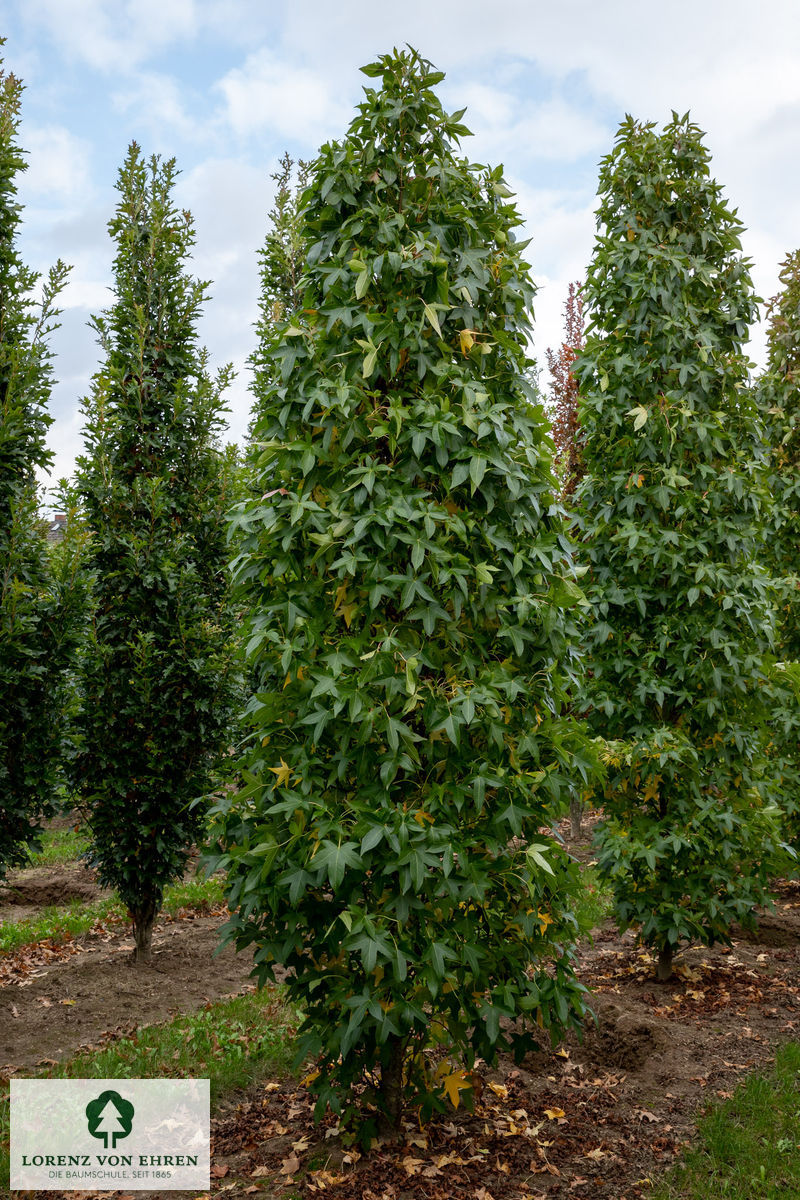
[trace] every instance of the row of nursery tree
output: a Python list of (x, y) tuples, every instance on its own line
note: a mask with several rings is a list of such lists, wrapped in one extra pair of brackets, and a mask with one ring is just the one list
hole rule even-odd
[[(316, 1060), (319, 1103), (358, 1119), (363, 1137), (397, 1125), (405, 1102), (428, 1113), (467, 1086), (476, 1061), (510, 1049), (516, 1056), (582, 1022), (587, 1002), (573, 963), (579, 871), (554, 828), (572, 800), (602, 807), (597, 868), (612, 885), (620, 925), (637, 928), (666, 979), (679, 946), (725, 939), (767, 900), (769, 876), (786, 868), (798, 831), (797, 582), (797, 376), (800, 351), (800, 257), (789, 257), (771, 314), (768, 370), (753, 384), (743, 346), (757, 309), (736, 217), (713, 178), (700, 130), (676, 115), (663, 130), (626, 118), (600, 171), (597, 244), (580, 297), (589, 321), (583, 342), (578, 314), (555, 367), (560, 475), (528, 352), (534, 290), (503, 172), (473, 165), (458, 154), (462, 114), (446, 115), (433, 89), (443, 77), (411, 50), (386, 56), (363, 70), (373, 80), (344, 139), (325, 145), (294, 188), (286, 161), (262, 258), (262, 300), (253, 355), (253, 443), (240, 461), (220, 444), (228, 368), (211, 378), (195, 329), (207, 288), (188, 274), (194, 226), (171, 198), (176, 169), (131, 147), (117, 183), (113, 304), (93, 320), (102, 358), (84, 405), (86, 446), (71, 493), (76, 514), (61, 546), (47, 551), (36, 515), (35, 469), (45, 467), (52, 360), (46, 344), (67, 270), (59, 263), (33, 305), (34, 278), (16, 252), (19, 81), (3, 76), (0, 130), (0, 805), (0, 871), (24, 862), (62, 786), (87, 817), (93, 864), (130, 907), (139, 957), (146, 958), (165, 885), (183, 872), (193, 842), (205, 841), (208, 867), (227, 871), (231, 940), (252, 951), (261, 982), (281, 963), (305, 1016), (297, 1053)], [(445, 1046), (444, 1069), (429, 1066), (432, 1041)]]

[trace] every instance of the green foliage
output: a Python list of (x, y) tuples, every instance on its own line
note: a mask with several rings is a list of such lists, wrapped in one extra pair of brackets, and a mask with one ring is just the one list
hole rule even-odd
[(216, 442), (230, 367), (209, 378), (206, 352), (197, 348), (196, 323), (208, 286), (189, 277), (183, 268), (195, 239), (190, 214), (177, 210), (171, 197), (176, 172), (174, 161), (145, 160), (133, 142), (119, 176), (120, 201), (109, 229), (117, 244), (114, 305), (93, 321), (105, 358), (85, 407), (88, 454), (80, 463), (79, 483), (91, 536), (88, 560), (94, 579), (94, 619), (82, 675), (84, 699), (76, 777), (92, 838), (92, 859), (104, 884), (115, 887), (132, 913), (140, 954), (148, 954), (150, 928), (167, 882), (182, 876), (187, 854), (202, 824), (202, 807), (189, 805), (209, 789), (227, 744), (233, 679), (223, 514), (228, 505), (226, 486), (234, 477)]
[(47, 468), (51, 458), (45, 442), (50, 419), (47, 406), (52, 383), (51, 354), (46, 341), (57, 320), (56, 298), (66, 278), (66, 267), (59, 261), (43, 284), (41, 302), (37, 307), (31, 295), (40, 278), (22, 264), (15, 245), (22, 211), (16, 200), (17, 176), (26, 166), (17, 138), (22, 83), (0, 70), (0, 350), (0, 696), (0, 880), (10, 866), (21, 865), (38, 842), (42, 819), (53, 811), (53, 796), (61, 778), (62, 720), (65, 701), (65, 674), (75, 651), (74, 607), (68, 574), (50, 568), (42, 523), (37, 512), (36, 468)]
[(613, 882), (620, 923), (637, 926), (669, 965), (672, 949), (684, 940), (725, 940), (732, 921), (745, 921), (765, 896), (766, 874), (776, 847), (776, 814), (764, 770), (764, 733), (771, 691), (765, 656), (769, 651), (772, 621), (767, 577), (756, 559), (768, 504), (764, 455), (742, 344), (756, 309), (747, 264), (740, 256), (740, 223), (709, 174), (709, 156), (696, 126), (674, 114), (662, 134), (627, 117), (601, 170), (598, 242), (583, 295), (590, 317), (585, 351), (576, 362), (586, 478), (579, 490), (589, 597), (596, 617), (587, 637), (592, 669), (588, 693), (598, 731), (627, 745), (610, 748), (606, 822), (601, 831), (599, 870)]
[[(248, 612), (249, 654), (258, 685), (246, 715), (251, 730), (241, 792), (216, 806), (217, 856), (230, 873), (231, 935), (240, 947), (253, 946), (260, 979), (270, 979), (275, 962), (289, 967), (289, 991), (306, 1012), (298, 1053), (318, 1059), (318, 1115), (328, 1105), (352, 1115), (359, 1083), (381, 1077), (378, 1105), (391, 1124), (399, 1118), (402, 1086), (429, 1110), (441, 1091), (427, 1076), (421, 1050), (438, 1038), (468, 1065), (508, 1047), (518, 1054), (578, 1022), (584, 1005), (570, 955), (577, 870), (546, 828), (565, 806), (568, 774), (591, 770), (585, 741), (561, 715), (567, 690), (575, 681), (574, 612), (580, 601), (556, 492), (545, 416), (529, 399), (526, 352), (533, 287), (514, 230), (520, 220), (500, 171), (470, 166), (453, 149), (465, 126), (444, 113), (432, 87), (443, 77), (413, 51), (389, 55), (364, 70), (380, 87), (369, 88), (345, 139), (322, 147), (304, 201), (303, 308), (263, 343), (256, 387), (262, 453), (259, 499), (239, 509), (234, 525), (244, 539), (234, 567), (240, 602)], [(362, 1138), (375, 1129), (365, 1117)]]
[[(302, 308), (301, 280), (305, 266), (305, 250), (302, 225), (302, 198), (308, 183), (310, 164), (302, 159), (296, 163), (286, 152), (280, 160), (279, 170), (270, 176), (277, 186), (273, 206), (268, 215), (268, 229), (263, 248), (259, 253), (260, 281), (259, 315), (256, 324), (257, 345), (249, 360), (254, 373), (254, 391), (256, 402), (252, 410), (248, 442), (254, 441), (261, 416), (260, 397), (269, 393), (270, 386), (277, 381), (270, 376), (275, 367), (265, 349), (274, 337), (276, 330), (284, 325), (294, 313)], [(257, 459), (259, 450), (256, 444), (251, 457)]]
[(777, 657), (784, 664), (776, 703), (773, 708), (774, 767), (780, 779), (787, 834), (794, 847), (800, 850), (800, 680), (800, 573), (797, 561), (798, 532), (800, 528), (800, 250), (788, 255), (779, 274), (783, 290), (769, 303), (768, 356), (767, 369), (758, 382), (757, 393), (766, 427), (770, 454), (769, 487), (773, 502), (768, 535), (765, 539), (765, 560), (775, 579), (778, 612)]

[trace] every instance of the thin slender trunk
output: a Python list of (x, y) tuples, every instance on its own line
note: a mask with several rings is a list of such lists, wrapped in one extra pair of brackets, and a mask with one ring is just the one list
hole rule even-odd
[(380, 1131), (383, 1136), (393, 1138), (399, 1134), (403, 1109), (403, 1078), (404, 1046), (403, 1039), (392, 1034), (387, 1041), (388, 1061), (382, 1062), (381, 1071), (380, 1097), (382, 1110)]
[(656, 977), (660, 982), (665, 982), (672, 978), (673, 972), (673, 950), (671, 946), (667, 945), (659, 950), (658, 954), (656, 970)]
[(581, 825), (583, 810), (583, 804), (579, 799), (573, 798), (570, 803), (571, 838), (576, 839), (581, 836)]
[(152, 896), (135, 907), (130, 908), (135, 940), (135, 947), (132, 953), (131, 961), (138, 964), (145, 964), (150, 962), (152, 955), (152, 936), (154, 923), (160, 906)]

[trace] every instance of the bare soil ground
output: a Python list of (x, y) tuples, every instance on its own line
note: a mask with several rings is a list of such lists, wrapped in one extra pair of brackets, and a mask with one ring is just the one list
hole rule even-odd
[[(58, 943), (47, 941), (0, 957), (0, 1075), (7, 1076), (66, 1056), (179, 1013), (193, 1011), (218, 998), (248, 989), (251, 961), (228, 948), (218, 954), (219, 930), (227, 912), (221, 907), (204, 914), (187, 908), (174, 917), (160, 917), (154, 933), (152, 964), (134, 967), (129, 960), (134, 943), (129, 929), (116, 923), (97, 922), (88, 934)], [(0, 923), (38, 913), (42, 907), (69, 903), (72, 899), (91, 900), (106, 894), (99, 889), (93, 873), (83, 866), (69, 864), (10, 873), (9, 886), (0, 891)]]
[[(343, 1145), (334, 1120), (315, 1128), (307, 1089), (293, 1080), (277, 1080), (229, 1100), (213, 1121), (212, 1196), (327, 1197), (331, 1200), (600, 1200), (638, 1200), (648, 1195), (650, 1181), (672, 1163), (692, 1136), (696, 1117), (710, 1099), (728, 1097), (745, 1074), (770, 1062), (777, 1042), (800, 1035), (800, 885), (779, 885), (776, 912), (765, 915), (758, 933), (739, 936), (731, 948), (690, 948), (682, 957), (678, 977), (665, 985), (654, 982), (650, 958), (609, 923), (579, 947), (579, 976), (591, 989), (596, 1020), (557, 1052), (542, 1050), (515, 1067), (510, 1061), (480, 1073), (473, 1112), (461, 1108), (423, 1129), (411, 1118), (400, 1143), (378, 1146), (365, 1156)], [(188, 1011), (248, 987), (249, 964), (229, 951), (212, 958), (223, 911), (159, 923), (152, 968), (133, 968), (125, 961), (133, 943), (125, 929), (101, 927), (60, 947), (45, 946), (0, 958), (0, 1051), (1, 1075), (21, 1072), (180, 1011)], [(54, 896), (60, 869), (76, 884), (77, 870), (49, 868), (39, 881)], [(188, 1197), (198, 1193), (137, 1193), (125, 1198)], [(110, 1193), (69, 1193), (62, 1195), (85, 1200)], [(36, 881), (30, 871), (25, 882), (29, 899)]]

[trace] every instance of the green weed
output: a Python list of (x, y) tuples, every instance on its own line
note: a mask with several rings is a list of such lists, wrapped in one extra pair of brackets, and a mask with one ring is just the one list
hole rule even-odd
[(699, 1141), (684, 1158), (654, 1189), (651, 1200), (779, 1200), (800, 1195), (800, 1043), (790, 1043), (777, 1051), (774, 1068), (768, 1072), (755, 1074), (742, 1083), (731, 1099), (713, 1106), (698, 1123)]

